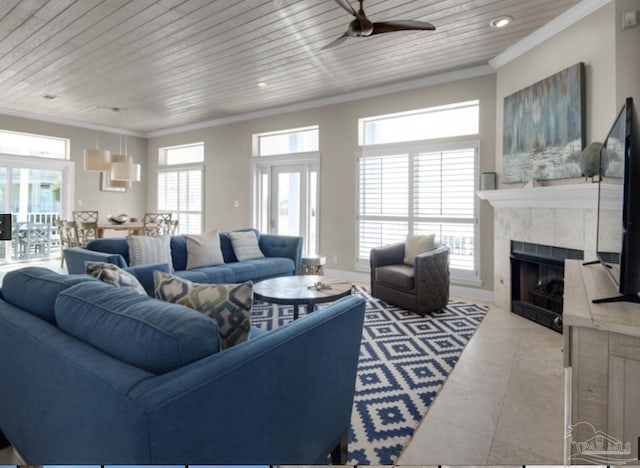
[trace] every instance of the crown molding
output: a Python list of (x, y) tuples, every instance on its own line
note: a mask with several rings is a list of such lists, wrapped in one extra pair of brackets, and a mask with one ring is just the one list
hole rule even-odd
[(4, 115), (21, 118), (75, 127), (117, 134), (119, 135), (146, 138), (147, 134), (145, 133), (133, 131), (125, 129), (99, 125), (95, 124), (50, 116), (38, 114), (5, 109), (0, 108), (0, 115)]
[(552, 20), (499, 54), (489, 61), (489, 65), (495, 70), (514, 60), (543, 42), (559, 33), (587, 16), (611, 2), (613, 0), (583, 0)]
[(494, 74), (495, 70), (487, 65), (473, 67), (439, 74), (377, 87), (342, 94), (318, 99), (310, 100), (283, 106), (246, 113), (228, 117), (154, 131), (146, 133), (147, 138), (163, 136), (238, 122), (316, 108), (380, 96), (405, 91), (428, 87), (434, 85)]

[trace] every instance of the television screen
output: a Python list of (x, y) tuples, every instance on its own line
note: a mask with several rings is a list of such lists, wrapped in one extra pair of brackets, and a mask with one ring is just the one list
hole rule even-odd
[(598, 259), (613, 279), (619, 292), (626, 296), (636, 295), (640, 290), (640, 158), (637, 144), (632, 146), (632, 140), (637, 137), (638, 130), (634, 131), (634, 110), (632, 98), (628, 98), (615, 120), (604, 142), (600, 155), (600, 172), (602, 176), (599, 185), (597, 232), (597, 242), (596, 251)]

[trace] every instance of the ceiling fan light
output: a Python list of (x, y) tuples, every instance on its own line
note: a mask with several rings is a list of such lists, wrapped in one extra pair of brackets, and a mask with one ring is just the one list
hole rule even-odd
[(111, 165), (111, 170), (110, 174), (111, 180), (116, 181), (132, 182), (136, 182), (141, 180), (141, 168), (140, 164), (129, 162), (113, 162)]
[(498, 29), (506, 26), (512, 22), (513, 18), (513, 17), (507, 15), (503, 15), (495, 18), (491, 20), (489, 24), (493, 28)]
[(105, 172), (110, 170), (111, 166), (111, 155), (110, 151), (96, 148), (87, 148), (84, 152), (84, 171), (90, 171)]

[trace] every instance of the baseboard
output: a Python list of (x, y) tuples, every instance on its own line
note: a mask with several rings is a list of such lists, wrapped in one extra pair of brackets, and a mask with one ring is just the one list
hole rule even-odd
[[(456, 297), (493, 304), (495, 300), (494, 292), (492, 290), (488, 290), (452, 284), (450, 287), (450, 295)], [(326, 275), (337, 279), (362, 283), (369, 285), (370, 281), (370, 275), (368, 274), (349, 271), (329, 269), (325, 269), (325, 273)]]

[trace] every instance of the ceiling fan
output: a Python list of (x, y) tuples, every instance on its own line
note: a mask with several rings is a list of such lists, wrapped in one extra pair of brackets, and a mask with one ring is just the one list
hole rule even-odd
[(348, 0), (335, 0), (337, 4), (349, 13), (353, 15), (355, 19), (349, 23), (348, 29), (344, 34), (334, 41), (321, 48), (324, 49), (331, 48), (341, 43), (346, 39), (350, 37), (367, 37), (373, 35), (397, 31), (416, 30), (436, 30), (435, 26), (427, 22), (408, 20), (402, 20), (378, 22), (373, 22), (368, 19), (364, 11), (363, 0), (359, 0), (359, 11), (355, 10)]

